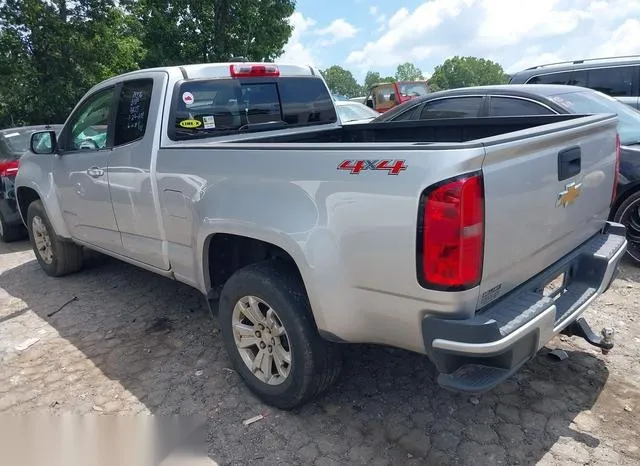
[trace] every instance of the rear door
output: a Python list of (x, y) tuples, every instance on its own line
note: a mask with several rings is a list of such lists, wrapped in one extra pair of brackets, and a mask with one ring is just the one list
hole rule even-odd
[(155, 189), (151, 171), (156, 133), (154, 124), (160, 120), (161, 103), (167, 80), (167, 74), (162, 72), (145, 72), (123, 82), (119, 89), (114, 129), (114, 143), (109, 159), (109, 170), (108, 177), (110, 194), (123, 248), (123, 254), (130, 258), (166, 270), (170, 267), (163, 249), (162, 218), (157, 205)]
[(486, 139), (486, 155), (483, 167), (485, 190), (485, 246), (480, 305), (484, 305), (535, 275), (566, 255), (597, 232), (608, 218), (614, 179), (616, 151), (616, 118), (598, 115), (535, 128)]

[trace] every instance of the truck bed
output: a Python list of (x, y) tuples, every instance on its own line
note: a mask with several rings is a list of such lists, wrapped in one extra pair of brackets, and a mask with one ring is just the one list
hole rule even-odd
[(462, 118), (449, 119), (387, 122), (355, 124), (330, 129), (272, 136), (251, 138), (250, 142), (271, 143), (373, 143), (396, 142), (454, 142), (458, 143), (471, 141), (536, 127), (580, 118), (585, 115), (566, 114), (562, 115), (552, 115), (508, 117)]

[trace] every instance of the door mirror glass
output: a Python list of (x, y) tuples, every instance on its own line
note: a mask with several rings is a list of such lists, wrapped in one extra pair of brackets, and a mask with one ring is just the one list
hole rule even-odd
[(56, 135), (55, 131), (39, 131), (41, 132), (36, 132), (31, 135), (30, 146), (31, 151), (35, 154), (51, 154), (55, 152), (56, 148)]

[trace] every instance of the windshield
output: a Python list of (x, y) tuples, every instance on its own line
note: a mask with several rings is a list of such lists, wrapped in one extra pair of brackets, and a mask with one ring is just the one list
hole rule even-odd
[(336, 106), (338, 113), (342, 122), (346, 122), (351, 121), (375, 118), (381, 114), (364, 105), (354, 102), (353, 103), (337, 105)]
[(625, 104), (613, 98), (595, 91), (580, 91), (550, 96), (550, 99), (572, 113), (585, 114), (608, 113), (615, 113), (618, 117), (618, 130), (620, 137), (621, 145), (631, 145), (640, 143), (640, 112)]
[(258, 128), (262, 125), (274, 123), (290, 126), (305, 126), (319, 124), (335, 123), (337, 119), (333, 100), (322, 80), (315, 77), (287, 77), (276, 79), (214, 79), (185, 81), (179, 86), (172, 112), (174, 122), (169, 134), (172, 139), (187, 139), (235, 134), (241, 131)]
[(403, 97), (413, 97), (427, 95), (428, 93), (428, 88), (426, 83), (422, 82), (417, 82), (415, 83), (400, 83), (398, 84), (400, 92)]

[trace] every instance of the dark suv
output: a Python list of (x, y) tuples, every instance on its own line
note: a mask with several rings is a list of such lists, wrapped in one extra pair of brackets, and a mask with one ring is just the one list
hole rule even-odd
[(510, 84), (560, 84), (587, 87), (611, 96), (635, 108), (640, 110), (640, 56), (629, 56), (580, 60), (540, 65), (515, 73), (510, 80)]

